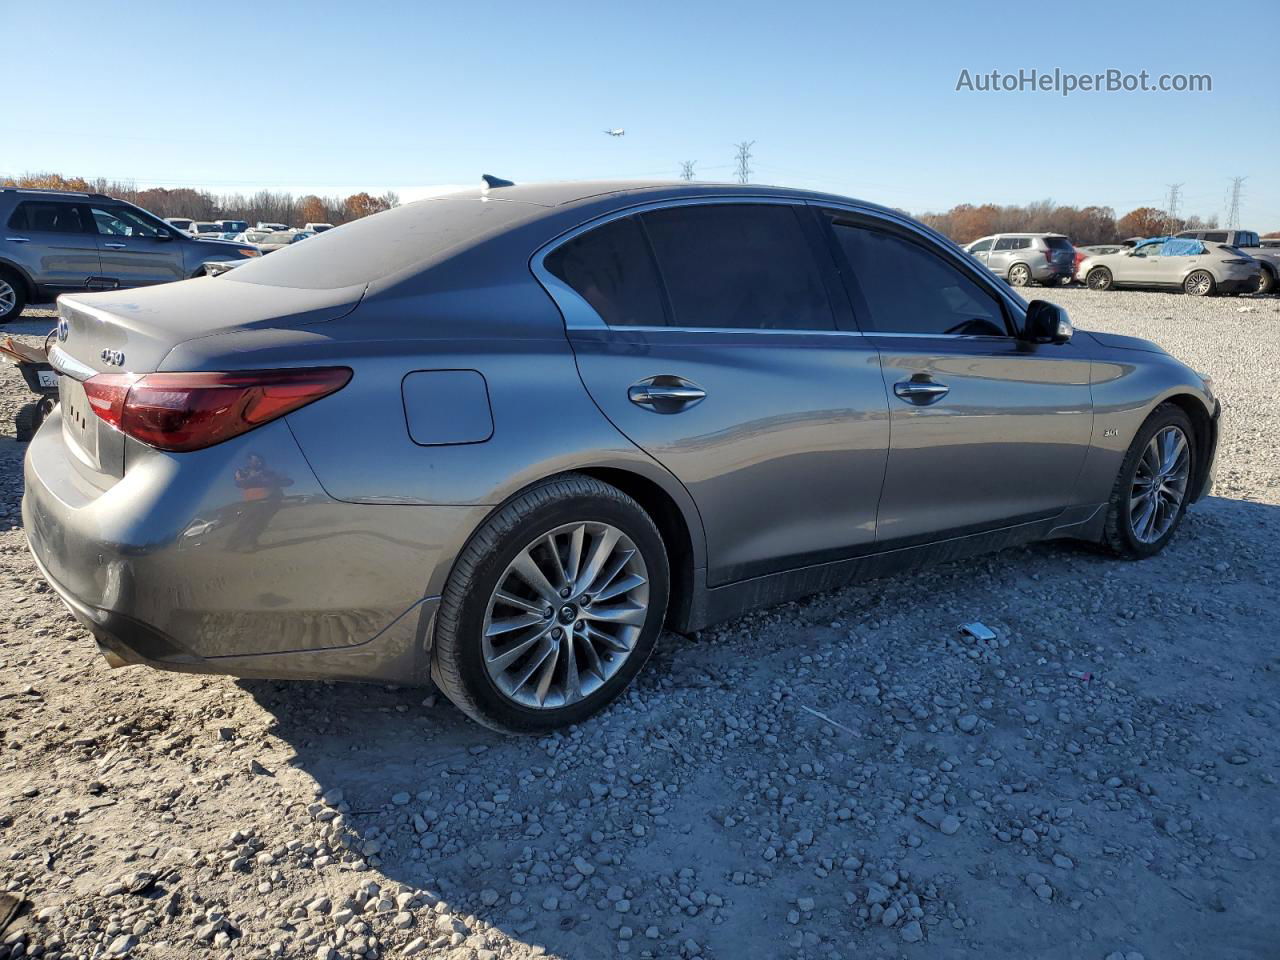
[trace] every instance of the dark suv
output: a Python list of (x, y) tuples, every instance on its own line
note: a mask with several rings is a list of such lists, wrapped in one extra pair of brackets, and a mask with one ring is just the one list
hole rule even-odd
[(201, 275), (204, 262), (231, 260), (260, 255), (253, 245), (193, 238), (136, 206), (104, 195), (7, 187), (0, 189), (0, 324), (19, 315), (26, 303), (52, 301), (61, 293), (136, 287), (185, 279)]

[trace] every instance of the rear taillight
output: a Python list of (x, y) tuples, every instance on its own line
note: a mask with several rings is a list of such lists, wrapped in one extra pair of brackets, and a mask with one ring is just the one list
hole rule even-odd
[(1226, 264), (1241, 265), (1245, 265), (1251, 262), (1250, 258), (1230, 258), (1221, 260), (1220, 262)]
[(214, 373), (99, 374), (83, 382), (90, 408), (107, 424), (138, 441), (163, 450), (181, 452), (204, 448), (224, 441), (298, 409), (344, 387), (352, 376), (350, 368), (334, 367)]

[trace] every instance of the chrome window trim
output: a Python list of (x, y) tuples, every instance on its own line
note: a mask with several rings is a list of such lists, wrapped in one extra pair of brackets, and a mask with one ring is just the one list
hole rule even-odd
[(781, 197), (764, 194), (713, 194), (694, 197), (673, 198), (636, 203), (610, 211), (566, 231), (539, 247), (530, 257), (530, 269), (558, 307), (568, 330), (662, 330), (727, 333), (768, 333), (813, 334), (850, 333), (838, 330), (764, 330), (756, 328), (701, 328), (660, 325), (610, 327), (579, 294), (547, 269), (545, 259), (562, 245), (590, 231), (616, 220), (655, 210), (689, 206), (732, 204), (771, 204), (802, 207), (811, 203), (808, 198)]

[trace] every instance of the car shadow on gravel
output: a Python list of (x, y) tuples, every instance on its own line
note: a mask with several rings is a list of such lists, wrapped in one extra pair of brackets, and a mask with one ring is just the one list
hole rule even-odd
[[(1237, 636), (1268, 575), (1263, 562), (1236, 552), (1238, 542), (1280, 534), (1280, 508), (1267, 504), (1214, 497), (1197, 507), (1169, 551), (1152, 561), (1124, 564), (1083, 543), (1038, 544), (822, 594), (722, 625), (696, 639), (666, 634), (631, 697), (578, 729), (539, 739), (497, 735), (469, 721), (435, 691), (358, 685), (236, 681), (270, 716), (268, 734), (287, 746), (281, 761), (314, 781), (307, 816), (330, 824), (329, 841), (347, 896), (376, 876), (383, 896), (422, 890), (448, 914), (419, 916), (410, 933), (440, 947), (466, 937), (477, 917), (517, 941), (570, 957), (603, 955), (631, 936), (654, 956), (692, 955), (685, 941), (692, 932), (715, 956), (765, 937), (777, 940), (776, 908), (813, 885), (812, 873), (783, 874), (766, 892), (724, 885), (744, 863), (740, 845), (726, 841), (721, 804), (733, 802), (735, 770), (769, 764), (779, 749), (809, 751), (818, 722), (792, 707), (775, 747), (690, 743), (703, 721), (751, 716), (750, 703), (777, 705), (779, 689), (795, 702), (827, 711), (859, 732), (885, 722), (880, 701), (850, 694), (886, 666), (871, 646), (883, 622), (909, 603), (911, 634), (953, 630), (962, 617), (991, 615), (1001, 630), (1051, 657), (1054, 643), (1073, 644), (1087, 659), (1072, 669), (1097, 671), (1146, 700), (1195, 704), (1234, 695), (1225, 674), (1205, 674), (1196, 664), (1222, 658), (1221, 635)], [(677, 908), (654, 894), (679, 888), (688, 862), (703, 871), (690, 885), (734, 895), (722, 928)], [(799, 658), (825, 643), (845, 646), (856, 677), (805, 679), (787, 674)], [(937, 865), (963, 875), (970, 857), (999, 857), (1007, 848), (977, 830), (966, 846), (955, 842)], [(1276, 657), (1261, 648), (1232, 651), (1237, 670), (1273, 670)], [(957, 749), (949, 725), (945, 732), (908, 734), (925, 749)], [(1086, 606), (1104, 582), (1112, 595), (1136, 597), (1128, 608)], [(914, 678), (931, 669), (920, 651), (902, 652), (902, 669)], [(1179, 597), (1185, 609), (1157, 624), (1158, 593)], [(1153, 909), (1168, 910), (1179, 897), (1158, 885), (1147, 894)], [(1066, 796), (1098, 787), (1072, 775), (1053, 785)], [(869, 634), (844, 638), (833, 629), (849, 619), (868, 621)], [(1061, 597), (1057, 628), (1040, 622), (1053, 596)], [(1028, 735), (1019, 727), (1006, 733), (1011, 756)], [(664, 781), (681, 789), (659, 805), (652, 800)], [(867, 849), (899, 847), (896, 835), (866, 842)], [(1065, 610), (1073, 604), (1089, 627), (1084, 637)], [(824, 755), (836, 774), (853, 761)], [(985, 914), (984, 906), (958, 898), (959, 907)], [(854, 753), (876, 756), (877, 746), (860, 746)], [(802, 648), (771, 638), (793, 636)], [(937, 670), (955, 671), (944, 655)], [(983, 592), (972, 585), (980, 568)], [(1163, 665), (1151, 671), (1152, 651)]]

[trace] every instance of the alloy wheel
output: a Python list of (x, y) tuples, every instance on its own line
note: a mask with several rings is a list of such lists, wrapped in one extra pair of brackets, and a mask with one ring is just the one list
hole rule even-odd
[(648, 614), (649, 575), (641, 552), (626, 534), (608, 523), (587, 521), (562, 525), (527, 544), (507, 566), (490, 598), (483, 624), (482, 656), (490, 680), (505, 697), (529, 709), (552, 709), (576, 703), (602, 687), (625, 664), (642, 632)]
[(1190, 465), (1190, 446), (1184, 431), (1179, 426), (1169, 425), (1158, 431), (1149, 441), (1138, 463), (1131, 489), (1129, 508), (1130, 527), (1135, 539), (1144, 544), (1153, 544), (1166, 535), (1176, 520), (1186, 494)]
[(1022, 265), (1017, 265), (1010, 271), (1010, 283), (1015, 286), (1024, 286), (1028, 284), (1030, 279), (1028, 268)]
[(5, 315), (14, 309), (17, 302), (17, 293), (13, 286), (6, 280), (0, 276), (0, 316)]
[(1097, 269), (1092, 271), (1087, 275), (1086, 280), (1088, 287), (1095, 290), (1105, 290), (1109, 288), (1111, 280), (1110, 274), (1103, 270)]
[(1199, 296), (1205, 296), (1210, 290), (1213, 282), (1210, 274), (1205, 271), (1196, 271), (1187, 277), (1185, 284), (1186, 292), (1192, 295)]

